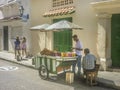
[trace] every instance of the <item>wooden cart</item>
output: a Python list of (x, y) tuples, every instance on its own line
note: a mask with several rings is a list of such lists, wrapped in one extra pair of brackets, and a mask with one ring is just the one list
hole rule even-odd
[(47, 79), (49, 77), (49, 73), (56, 74), (56, 75), (60, 73), (66, 72), (66, 71), (70, 70), (71, 66), (73, 62), (76, 62), (76, 57), (61, 57), (55, 56), (57, 57), (53, 56), (50, 56), (40, 55), (33, 58), (33, 59), (35, 66), (36, 69), (38, 69), (40, 77), (43, 79)]

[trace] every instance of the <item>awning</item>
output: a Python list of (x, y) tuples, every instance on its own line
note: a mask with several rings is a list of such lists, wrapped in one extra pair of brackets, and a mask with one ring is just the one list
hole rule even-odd
[(50, 17), (55, 16), (64, 15), (71, 14), (75, 12), (75, 7), (73, 6), (68, 6), (66, 7), (59, 8), (55, 9), (52, 9), (47, 12), (46, 12), (42, 15), (45, 17)]
[(76, 24), (70, 22), (66, 20), (62, 20), (60, 21), (59, 21), (51, 25), (47, 28), (45, 29), (48, 30), (68, 30), (69, 28), (69, 30), (73, 29), (77, 29), (82, 30), (84, 29), (80, 26)]
[(34, 30), (45, 31), (46, 28), (50, 26), (49, 24), (41, 24), (43, 25), (39, 25), (29, 28), (32, 30)]

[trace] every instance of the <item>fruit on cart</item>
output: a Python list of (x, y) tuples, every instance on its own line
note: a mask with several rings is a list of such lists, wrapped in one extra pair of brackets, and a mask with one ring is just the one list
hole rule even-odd
[(46, 48), (45, 48), (39, 53), (42, 55), (53, 55), (54, 52)]
[(75, 57), (75, 55), (76, 57), (75, 52), (59, 52), (55, 50), (53, 51), (46, 48), (45, 48), (39, 53), (42, 55), (57, 56), (66, 57)]
[(61, 56), (61, 53), (55, 50), (53, 52), (53, 56)]
[(76, 56), (75, 52), (61, 52), (61, 57), (75, 57)]

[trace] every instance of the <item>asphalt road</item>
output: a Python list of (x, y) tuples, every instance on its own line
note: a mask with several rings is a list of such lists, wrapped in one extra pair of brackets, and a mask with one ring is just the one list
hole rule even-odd
[[(51, 79), (47, 80), (44, 80), (40, 79), (39, 74), (38, 76), (38, 71), (33, 69), (29, 68), (16, 64), (12, 63), (2, 60), (0, 60), (0, 90), (113, 90), (113, 89), (102, 87), (96, 86), (92, 87), (88, 86), (82, 82), (81, 82), (78, 80), (74, 82), (74, 83), (70, 85), (65, 82), (65, 78), (61, 77), (57, 77), (59, 78), (56, 80)], [(16, 67), (18, 68), (15, 68)]]

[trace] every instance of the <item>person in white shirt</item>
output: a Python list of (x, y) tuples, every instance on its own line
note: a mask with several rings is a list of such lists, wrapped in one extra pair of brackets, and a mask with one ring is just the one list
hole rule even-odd
[(84, 52), (85, 56), (84, 55), (82, 62), (84, 72), (85, 71), (93, 71), (95, 68), (96, 61), (96, 57), (92, 54), (90, 54), (90, 50), (87, 48), (83, 50), (85, 51)]
[(76, 42), (75, 47), (71, 48), (74, 50), (75, 50), (77, 58), (76, 62), (74, 62), (72, 66), (72, 70), (75, 74), (75, 67), (77, 63), (78, 69), (78, 74), (77, 72), (78, 76), (80, 76), (81, 70), (81, 63), (82, 53), (81, 53), (83, 49), (82, 44), (78, 38), (78, 36), (77, 35), (73, 35), (73, 40)]

